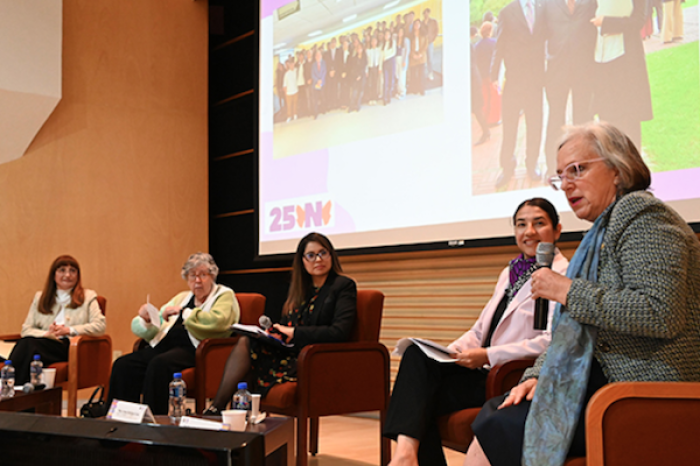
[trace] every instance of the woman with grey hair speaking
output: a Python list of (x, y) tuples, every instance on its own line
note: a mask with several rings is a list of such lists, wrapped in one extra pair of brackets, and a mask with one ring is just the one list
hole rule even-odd
[(553, 319), (552, 339), (548, 349), (524, 375), (521, 383), (508, 394), (488, 401), (471, 427), (476, 437), (467, 453), (465, 465), (562, 465), (568, 456), (585, 456), (584, 410), (591, 396), (606, 383), (629, 381), (700, 381), (700, 249), (697, 236), (678, 213), (647, 191), (651, 181), (651, 174), (630, 138), (611, 125), (601, 122), (569, 129), (558, 151), (557, 174), (550, 180), (554, 188), (563, 191), (576, 217), (594, 223), (578, 247), (565, 276), (544, 268), (532, 274), (532, 298), (545, 298), (558, 303)]
[(230, 326), (239, 320), (239, 306), (232, 289), (215, 282), (219, 270), (211, 255), (204, 253), (191, 254), (182, 268), (182, 276), (187, 282), (189, 289), (178, 294), (162, 306), (154, 323), (154, 312), (149, 312), (149, 303), (142, 305), (131, 326), (133, 333), (148, 342), (143, 348), (116, 360), (113, 365), (107, 406), (115, 399), (139, 403), (142, 393), (144, 403), (148, 404), (155, 415), (168, 413), (168, 386), (174, 374), (195, 365), (195, 351), (201, 340), (230, 336)]

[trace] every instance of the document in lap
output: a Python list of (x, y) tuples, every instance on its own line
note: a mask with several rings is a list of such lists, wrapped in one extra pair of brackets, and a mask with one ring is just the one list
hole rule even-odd
[(405, 351), (410, 345), (414, 344), (420, 348), (425, 355), (439, 362), (449, 363), (458, 361), (450, 356), (455, 352), (430, 340), (418, 338), (403, 338), (398, 341), (396, 346), (391, 354), (402, 356)]
[(294, 347), (293, 343), (289, 344), (269, 335), (266, 331), (259, 327), (254, 325), (234, 324), (230, 328), (235, 332), (257, 339), (262, 342), (275, 346), (289, 349)]

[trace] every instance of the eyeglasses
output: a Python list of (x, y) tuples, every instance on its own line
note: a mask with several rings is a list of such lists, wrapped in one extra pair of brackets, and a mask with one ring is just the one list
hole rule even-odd
[(554, 190), (560, 190), (564, 179), (571, 182), (581, 178), (586, 172), (588, 164), (596, 162), (604, 161), (603, 157), (589, 160), (581, 162), (574, 162), (565, 166), (559, 175), (552, 176), (548, 181)]
[(210, 276), (210, 274), (208, 273), (191, 273), (187, 274), (187, 279), (190, 281), (196, 281), (198, 278), (200, 281)]
[(312, 262), (316, 260), (316, 258), (320, 258), (321, 260), (325, 260), (329, 255), (329, 254), (326, 250), (322, 250), (317, 253), (311, 252), (304, 253), (303, 257), (307, 260), (307, 261)]

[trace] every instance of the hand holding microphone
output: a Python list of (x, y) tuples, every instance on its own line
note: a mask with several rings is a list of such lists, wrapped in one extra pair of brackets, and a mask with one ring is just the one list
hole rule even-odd
[(274, 334), (273, 337), (283, 341), (287, 344), (289, 337), (273, 327), (273, 324), (270, 318), (266, 315), (262, 315), (259, 319), (259, 324), (262, 329), (266, 331), (270, 334)]
[[(546, 330), (549, 311), (549, 299), (537, 298), (535, 304), (534, 324), (533, 326), (534, 330)], [(554, 243), (540, 242), (537, 247), (536, 252), (536, 264), (541, 267), (551, 268), (554, 257)]]

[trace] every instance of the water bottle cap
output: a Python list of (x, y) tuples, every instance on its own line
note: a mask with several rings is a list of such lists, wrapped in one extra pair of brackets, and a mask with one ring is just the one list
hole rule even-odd
[(242, 389), (247, 389), (247, 383), (245, 382), (241, 382), (238, 384), (238, 388), (239, 390)]
[(40, 356), (39, 354), (35, 354), (33, 357), (34, 360), (36, 361), (40, 360)]
[(6, 360), (5, 361), (5, 366), (8, 366), (12, 364), (12, 361), (8, 359)]
[(177, 379), (181, 379), (182, 377), (182, 373), (181, 373), (177, 372), (179, 373), (174, 373), (174, 378)]

